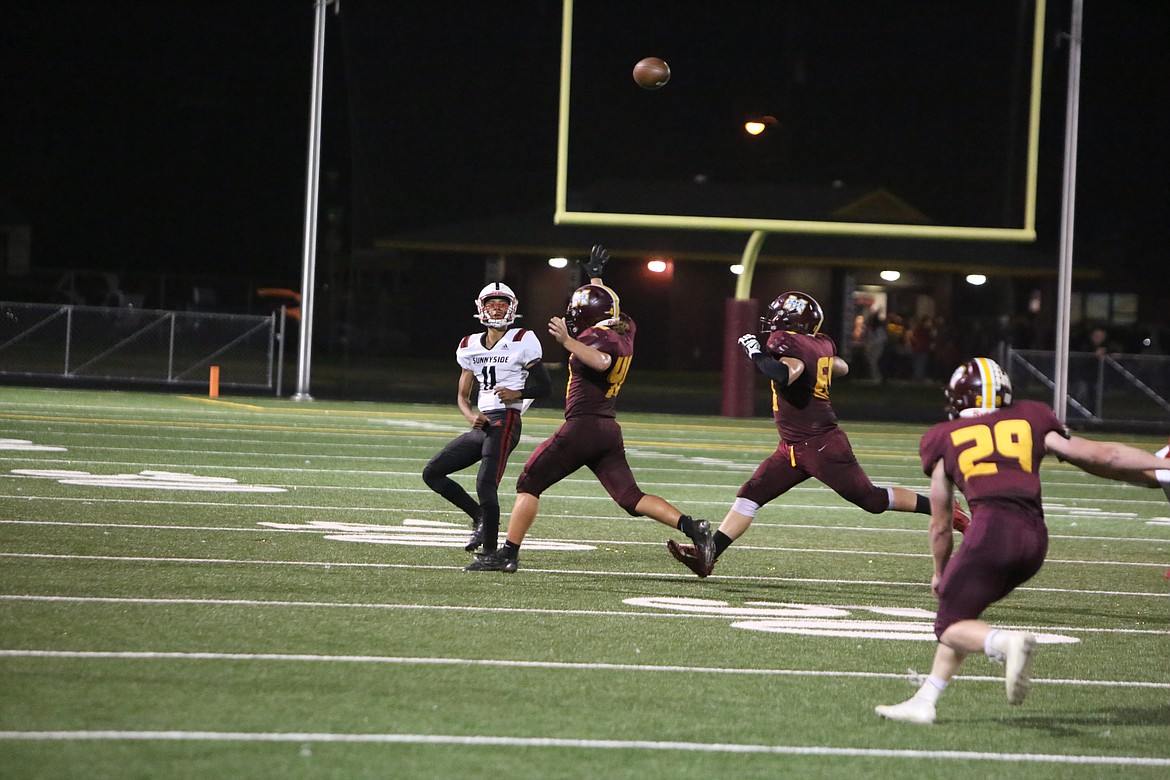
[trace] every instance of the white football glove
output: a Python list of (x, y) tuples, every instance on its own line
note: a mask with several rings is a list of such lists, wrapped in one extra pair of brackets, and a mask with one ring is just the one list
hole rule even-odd
[(741, 347), (743, 348), (749, 359), (754, 359), (754, 357), (762, 353), (762, 349), (758, 338), (753, 334), (744, 334), (738, 341)]

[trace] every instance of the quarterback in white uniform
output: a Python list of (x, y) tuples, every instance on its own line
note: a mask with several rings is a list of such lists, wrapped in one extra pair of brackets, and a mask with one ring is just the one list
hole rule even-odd
[[(511, 326), (517, 317), (518, 300), (512, 289), (500, 282), (493, 282), (483, 288), (476, 300), (477, 317), (487, 330), (469, 335), (462, 339), (456, 351), (456, 358), (461, 370), (458, 386), (457, 405), (471, 426), (470, 430), (452, 440), (428, 462), (422, 473), (423, 480), (429, 487), (466, 513), (472, 519), (472, 536), (465, 548), (470, 552), (482, 546), (487, 553), (495, 550), (498, 544), (499, 518), (498, 488), (511, 453), (519, 440), (522, 426), (521, 415), (535, 399), (547, 396), (551, 389), (551, 381), (542, 361), (542, 346), (533, 331)], [(479, 462), (476, 483), (477, 501), (448, 475)], [(476, 406), (472, 407), (471, 394), (476, 383), (480, 386)]]

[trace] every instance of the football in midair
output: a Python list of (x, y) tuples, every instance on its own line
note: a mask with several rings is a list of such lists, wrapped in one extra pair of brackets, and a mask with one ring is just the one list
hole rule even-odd
[(635, 64), (633, 71), (633, 78), (639, 87), (649, 90), (654, 90), (663, 86), (669, 81), (671, 73), (669, 66), (664, 60), (656, 57), (646, 57)]

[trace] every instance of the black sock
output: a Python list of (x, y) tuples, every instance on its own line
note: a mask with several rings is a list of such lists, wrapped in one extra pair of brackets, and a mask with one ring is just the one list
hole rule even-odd
[(929, 498), (920, 494), (916, 494), (916, 505), (914, 511), (917, 513), (929, 515), (931, 514), (931, 508)]
[(716, 559), (735, 541), (721, 531), (716, 531), (714, 535), (715, 553)]
[(689, 515), (682, 514), (680, 517), (677, 524), (677, 529), (689, 538), (693, 538), (695, 522)]
[(518, 553), (521, 546), (509, 540), (505, 540), (502, 548), (503, 554), (510, 558), (514, 558), (518, 557)]

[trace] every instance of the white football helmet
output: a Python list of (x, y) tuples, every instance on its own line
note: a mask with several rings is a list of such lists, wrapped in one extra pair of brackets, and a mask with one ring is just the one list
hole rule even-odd
[[(504, 330), (511, 326), (517, 316), (518, 300), (511, 288), (501, 282), (491, 282), (483, 288), (475, 301), (477, 309), (477, 318), (481, 323), (490, 328)], [(504, 317), (496, 319), (491, 318), (485, 307), (486, 302), (492, 299), (502, 299), (508, 301), (508, 308)]]

